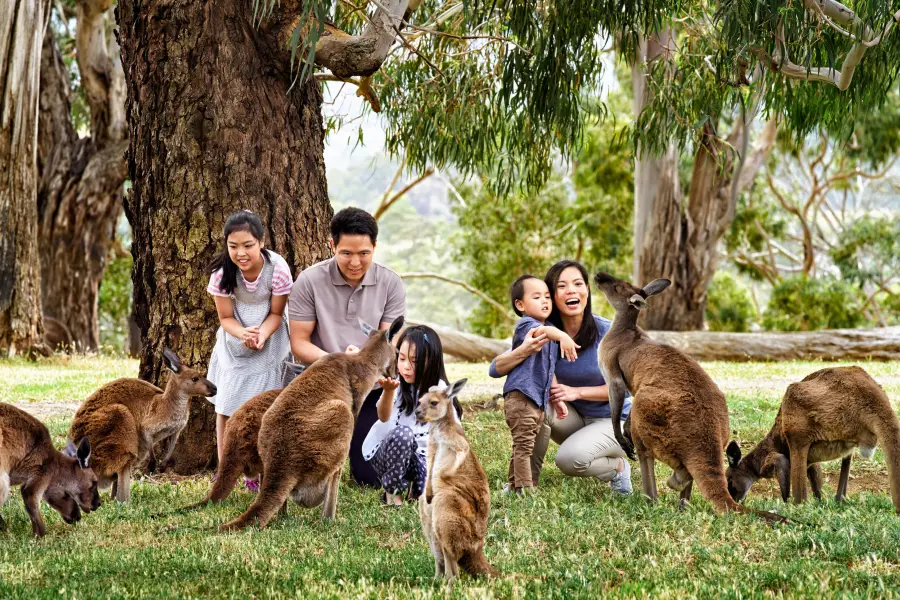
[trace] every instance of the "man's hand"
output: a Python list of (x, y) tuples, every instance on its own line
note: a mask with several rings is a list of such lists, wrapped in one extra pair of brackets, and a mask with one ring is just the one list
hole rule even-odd
[(357, 348), (359, 347), (353, 345), (349, 345), (345, 351), (346, 354), (350, 355), (354, 355), (359, 353), (361, 348)]

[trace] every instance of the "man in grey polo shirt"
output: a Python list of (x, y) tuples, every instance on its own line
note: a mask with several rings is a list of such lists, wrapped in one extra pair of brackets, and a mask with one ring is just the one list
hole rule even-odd
[[(378, 231), (377, 222), (370, 214), (360, 209), (350, 207), (336, 213), (331, 222), (331, 246), (335, 257), (316, 264), (301, 272), (291, 291), (288, 307), (291, 351), (296, 361), (308, 365), (329, 352), (357, 352), (367, 339), (359, 325), (360, 319), (383, 330), (388, 329), (391, 323), (405, 313), (405, 292), (402, 281), (395, 272), (373, 261)], [(351, 474), (358, 483), (379, 486), (380, 481), (372, 467), (363, 458), (361, 448), (364, 439), (377, 418), (376, 403), (382, 392), (380, 388), (369, 394), (360, 410), (350, 447)]]

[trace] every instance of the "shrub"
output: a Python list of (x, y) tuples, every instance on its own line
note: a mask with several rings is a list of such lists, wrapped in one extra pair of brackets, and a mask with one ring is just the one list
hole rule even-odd
[(830, 278), (809, 278), (798, 276), (783, 280), (773, 290), (763, 318), (763, 325), (767, 330), (790, 331), (806, 331), (837, 328), (853, 328), (865, 324), (866, 320), (859, 307), (857, 291), (846, 283)]
[(749, 331), (750, 324), (757, 316), (748, 288), (734, 276), (727, 272), (719, 271), (715, 275), (709, 289), (707, 298), (706, 317), (707, 325), (711, 331), (744, 332)]

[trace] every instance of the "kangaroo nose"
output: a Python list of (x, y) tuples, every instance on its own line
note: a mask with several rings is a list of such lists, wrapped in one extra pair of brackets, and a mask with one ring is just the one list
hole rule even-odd
[(217, 387), (213, 384), (210, 383), (208, 386), (210, 391), (210, 396), (213, 396), (217, 394)]

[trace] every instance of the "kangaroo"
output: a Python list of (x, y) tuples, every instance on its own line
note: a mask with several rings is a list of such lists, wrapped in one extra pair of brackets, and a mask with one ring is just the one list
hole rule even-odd
[[(859, 366), (825, 368), (810, 374), (800, 382), (791, 384), (786, 391), (780, 411), (780, 435), (787, 447), (790, 473), (788, 484), (795, 503), (805, 502), (807, 495), (805, 478), (809, 468), (817, 463), (838, 458), (843, 458), (837, 498), (842, 500), (846, 494), (851, 452), (858, 445), (862, 457), (869, 458), (874, 454), (876, 444), (881, 443), (884, 449), (888, 470), (892, 500), (896, 510), (900, 513), (900, 424), (887, 396), (881, 387)], [(783, 497), (788, 496), (783, 487)]]
[[(241, 474), (247, 477), (254, 477), (262, 473), (263, 469), (258, 450), (259, 431), (264, 413), (268, 410), (283, 389), (276, 389), (257, 394), (234, 412), (227, 422), (224, 434), (224, 444), (223, 459), (218, 468), (215, 481), (210, 491), (204, 499), (197, 503), (181, 508), (180, 512), (202, 507), (208, 504), (221, 502), (229, 496)], [(305, 370), (305, 366), (293, 363), (287, 363), (288, 367), (295, 375)]]
[(180, 358), (167, 348), (163, 353), (164, 364), (174, 373), (169, 378), (165, 391), (140, 379), (122, 378), (106, 384), (89, 396), (77, 410), (69, 432), (69, 440), (87, 436), (94, 441), (94, 468), (99, 478), (100, 488), (105, 490), (112, 485), (111, 496), (121, 502), (129, 502), (132, 473), (135, 467), (148, 460), (148, 470), (152, 472), (157, 464), (153, 449), (156, 444), (165, 440), (166, 446), (160, 465), (165, 465), (173, 452), (178, 436), (187, 424), (189, 398), (194, 395), (212, 396), (216, 394), (216, 386), (200, 372), (183, 366)]
[[(743, 507), (729, 496), (723, 461), (723, 452), (729, 440), (729, 418), (725, 396), (697, 362), (673, 347), (655, 342), (636, 324), (639, 311), (647, 308), (646, 299), (665, 290), (672, 283), (666, 279), (656, 279), (642, 289), (600, 271), (594, 280), (615, 310), (613, 324), (600, 344), (600, 363), (607, 383), (614, 436), (631, 459), (636, 447), (639, 457), (643, 491), (652, 502), (656, 502), (658, 495), (654, 472), (654, 460), (662, 460), (675, 471), (666, 484), (680, 493), (681, 508), (690, 500), (694, 480), (717, 511), (753, 512), (769, 520), (785, 521), (780, 516)], [(631, 442), (623, 436), (621, 420), (624, 397), (629, 390), (634, 397), (630, 418)]]
[[(787, 502), (790, 495), (790, 467), (789, 450), (781, 432), (781, 410), (780, 407), (774, 424), (764, 439), (750, 452), (742, 458), (741, 450), (736, 441), (731, 441), (727, 447), (728, 467), (726, 471), (729, 493), (737, 502), (743, 502), (753, 484), (760, 478), (775, 478), (778, 483), (783, 501)], [(807, 469), (807, 475), (814, 496), (820, 501), (823, 481), (821, 468), (818, 463), (810, 463)], [(835, 500), (839, 502), (845, 499), (851, 458), (848, 454), (843, 458), (839, 483)]]
[[(57, 451), (52, 444), (50, 434), (46, 426), (31, 415), (8, 404), (0, 403), (0, 508), (8, 498), (11, 486), (20, 485), (25, 508), (30, 518), (34, 537), (45, 536), (45, 525), (40, 512), (40, 503), (43, 498), (59, 513), (65, 522), (71, 524), (81, 519), (81, 509), (88, 513), (99, 508), (101, 504), (98, 492), (97, 477), (88, 465), (91, 452), (91, 445), (87, 438), (82, 438), (77, 447), (70, 442), (64, 452)], [(0, 529), (5, 525), (0, 516)]]
[(323, 505), (322, 516), (333, 520), (336, 510), (338, 486), (343, 466), (349, 454), (350, 442), (357, 415), (366, 396), (380, 377), (394, 377), (396, 373), (396, 348), (390, 343), (403, 326), (403, 317), (393, 322), (388, 331), (378, 331), (361, 322), (361, 326), (369, 337), (358, 354), (332, 353), (317, 360), (280, 393), (263, 416), (259, 432), (258, 448), (263, 467), (263, 476), (258, 496), (248, 510), (238, 518), (219, 527), (220, 531), (243, 529), (256, 520), (263, 529), (290, 496), (296, 503), (308, 508)]
[(444, 390), (435, 386), (419, 399), (415, 414), (419, 420), (431, 423), (427, 455), (427, 476), (425, 493), (419, 498), (419, 513), (424, 535), (435, 558), (435, 578), (444, 577), (449, 580), (456, 578), (460, 568), (474, 576), (483, 575), (495, 576), (497, 572), (488, 562), (483, 553), (490, 505), (490, 491), (485, 471), (472, 451), (461, 426), (454, 417), (453, 403), (467, 381), (463, 378)]
[(44, 334), (43, 341), (52, 351), (61, 351), (70, 354), (75, 350), (74, 338), (67, 326), (60, 321), (47, 315), (43, 315)]

